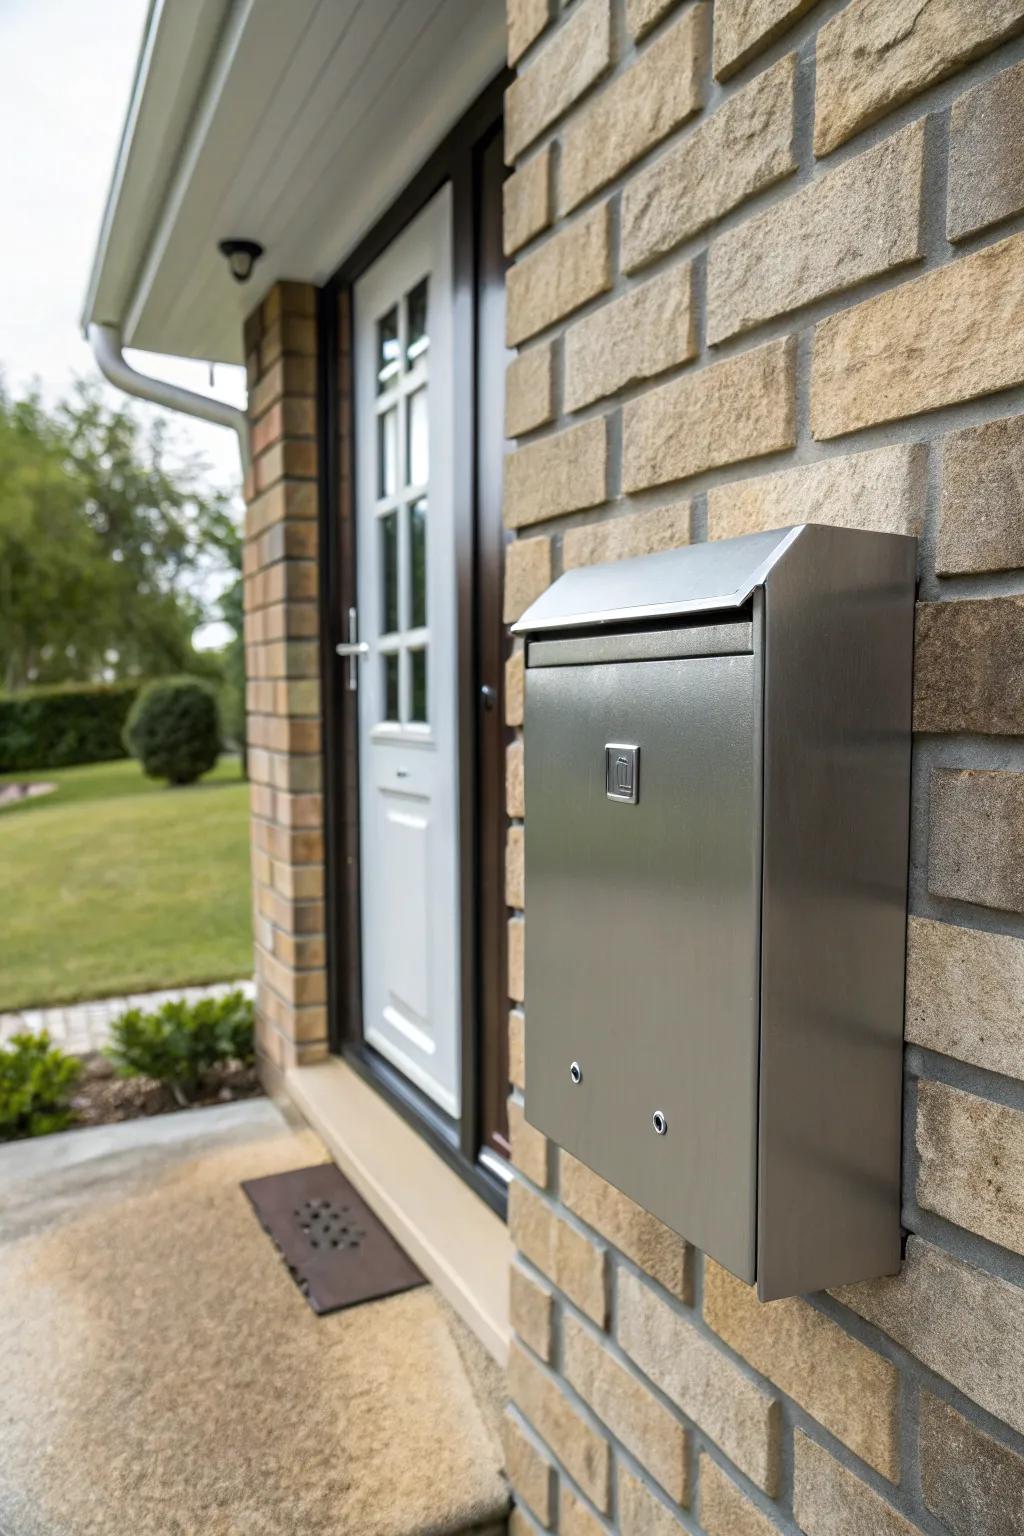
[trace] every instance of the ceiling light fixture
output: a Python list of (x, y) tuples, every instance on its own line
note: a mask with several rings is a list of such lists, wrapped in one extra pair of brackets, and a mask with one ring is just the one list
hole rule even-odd
[(253, 240), (230, 238), (222, 240), (217, 248), (227, 260), (231, 274), (238, 283), (245, 283), (251, 275), (255, 263), (263, 254), (263, 247)]

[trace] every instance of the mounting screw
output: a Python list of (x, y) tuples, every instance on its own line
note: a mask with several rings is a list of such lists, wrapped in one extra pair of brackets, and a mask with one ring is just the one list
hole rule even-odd
[(666, 1134), (667, 1130), (667, 1120), (665, 1114), (660, 1110), (656, 1110), (652, 1116), (652, 1125), (654, 1130), (657, 1135), (662, 1136)]
[(579, 1062), (574, 1060), (570, 1065), (569, 1073), (571, 1080), (574, 1085), (578, 1085), (582, 1079), (582, 1072)]

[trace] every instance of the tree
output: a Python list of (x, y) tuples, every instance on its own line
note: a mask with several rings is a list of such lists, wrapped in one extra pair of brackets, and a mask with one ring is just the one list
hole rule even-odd
[(111, 406), (98, 383), (79, 382), (70, 398), (48, 412), (36, 394), (15, 401), (0, 387), (0, 680), (9, 691), (36, 682), (211, 672), (211, 660), (195, 654), (190, 636), (210, 607), (207, 595), (213, 576), (233, 568), (238, 538), (227, 494), (207, 486), (202, 460), (172, 455), (166, 422), (159, 417), (144, 427), (130, 405)]

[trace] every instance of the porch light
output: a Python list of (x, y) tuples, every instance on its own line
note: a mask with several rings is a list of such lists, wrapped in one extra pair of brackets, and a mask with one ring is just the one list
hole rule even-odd
[(219, 243), (218, 249), (227, 260), (231, 274), (238, 283), (245, 283), (251, 275), (255, 263), (263, 255), (263, 247), (255, 241), (244, 239), (227, 238)]

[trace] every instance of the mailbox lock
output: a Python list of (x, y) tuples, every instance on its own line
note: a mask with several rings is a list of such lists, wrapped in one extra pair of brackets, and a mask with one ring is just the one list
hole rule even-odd
[(579, 1062), (574, 1060), (570, 1063), (569, 1073), (571, 1080), (574, 1085), (579, 1085), (582, 1079), (582, 1072)]
[(667, 1120), (664, 1112), (660, 1110), (656, 1110), (652, 1116), (652, 1125), (654, 1130), (657, 1135), (662, 1136), (667, 1133)]

